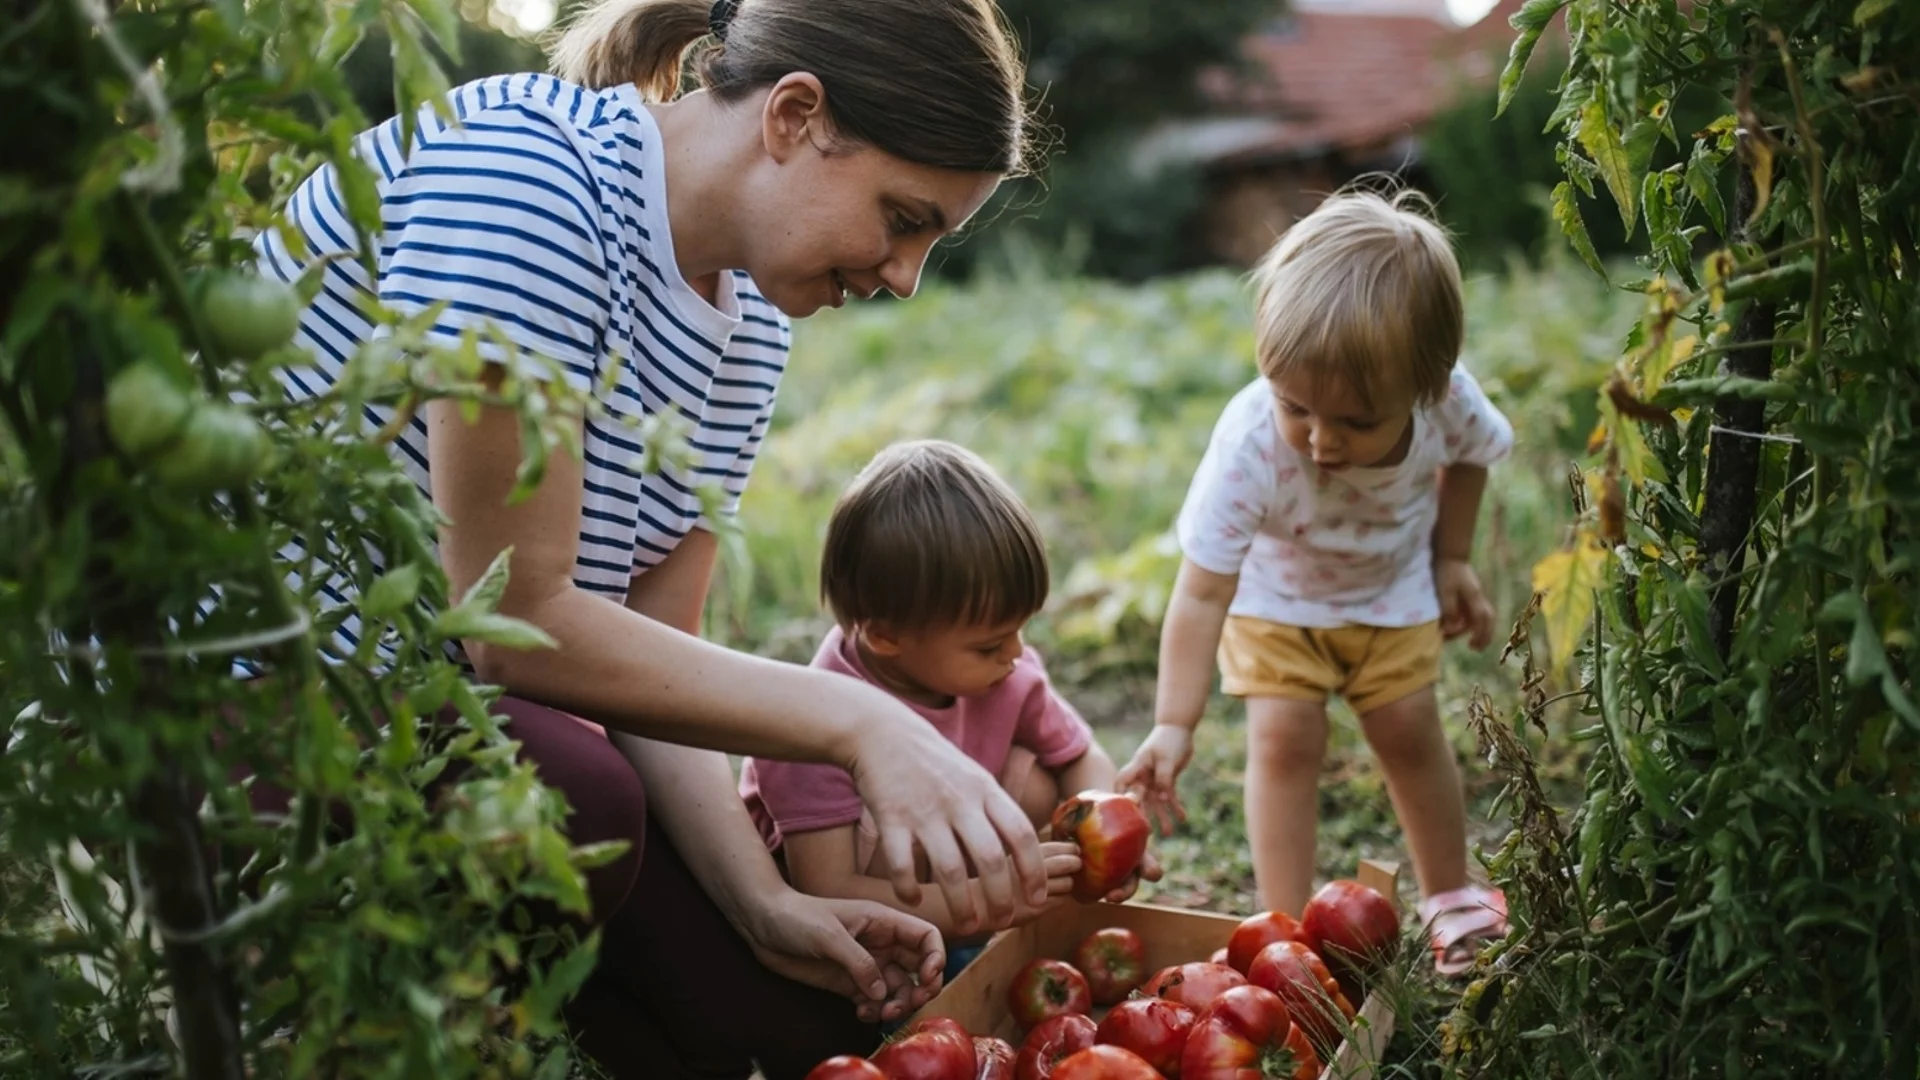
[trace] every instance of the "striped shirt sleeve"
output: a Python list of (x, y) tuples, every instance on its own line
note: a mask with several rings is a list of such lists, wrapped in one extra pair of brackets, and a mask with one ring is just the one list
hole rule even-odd
[(587, 391), (599, 370), (611, 300), (598, 194), (589, 168), (551, 119), (518, 111), (513, 123), (421, 132), (419, 144), (395, 177), (384, 201), (388, 219), (378, 291), (381, 302), (407, 317), (443, 304), (429, 335), (439, 345), (458, 345), (466, 334), (475, 331), (483, 359), (517, 366), (523, 373), (539, 378), (546, 369), (517, 363), (526, 353), (560, 364), (570, 385)]

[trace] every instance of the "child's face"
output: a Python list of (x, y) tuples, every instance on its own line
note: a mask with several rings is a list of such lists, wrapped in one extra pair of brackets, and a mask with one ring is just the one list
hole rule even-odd
[(1413, 404), (1411, 392), (1395, 393), (1391, 400), (1377, 399), (1369, 409), (1355, 392), (1335, 379), (1314, 379), (1299, 372), (1270, 380), (1275, 396), (1275, 407), (1281, 434), (1290, 447), (1322, 468), (1394, 466), (1404, 459), (1410, 442)]
[(893, 689), (926, 704), (944, 704), (944, 699), (984, 694), (1009, 676), (1024, 647), (1021, 632), (1027, 620), (1023, 618), (996, 625), (963, 625), (894, 632), (875, 627), (862, 627), (861, 640), (875, 674), (894, 684)]

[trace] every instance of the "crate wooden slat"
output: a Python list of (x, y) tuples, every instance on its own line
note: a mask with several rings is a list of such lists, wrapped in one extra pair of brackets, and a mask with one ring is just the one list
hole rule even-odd
[[(1242, 917), (1138, 903), (1076, 906), (1059, 909), (1034, 922), (996, 936), (980, 956), (915, 1017), (949, 1017), (976, 1035), (996, 1035), (1018, 1047), (1021, 1033), (1005, 1007), (1011, 981), (1028, 959), (1038, 956), (1069, 958), (1075, 944), (1095, 929), (1117, 925), (1137, 932), (1145, 945), (1148, 973), (1180, 963), (1208, 959), (1214, 951), (1225, 946)], [(1395, 1018), (1386, 1000), (1371, 996), (1359, 1007), (1354, 1036), (1340, 1045), (1322, 1073), (1322, 1080), (1375, 1080), (1381, 1057), (1393, 1033)], [(1397, 864), (1362, 860), (1356, 878), (1394, 902), (1397, 910)]]

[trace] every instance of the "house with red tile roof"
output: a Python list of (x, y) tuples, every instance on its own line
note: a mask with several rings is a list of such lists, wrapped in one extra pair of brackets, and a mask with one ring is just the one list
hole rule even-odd
[(1167, 123), (1149, 133), (1136, 148), (1135, 165), (1147, 171), (1171, 162), (1200, 165), (1207, 177), (1209, 193), (1199, 226), (1208, 256), (1246, 266), (1268, 248), (1273, 238), (1343, 183), (1363, 173), (1385, 171), (1418, 177), (1422, 128), (1454, 100), (1463, 87), (1483, 86), (1497, 77), (1514, 34), (1508, 22), (1522, 0), (1500, 0), (1484, 17), (1465, 27), (1453, 21), (1443, 0), (1296, 0), (1243, 42), (1239, 65), (1204, 72), (1201, 88), (1212, 109), (1204, 116)]

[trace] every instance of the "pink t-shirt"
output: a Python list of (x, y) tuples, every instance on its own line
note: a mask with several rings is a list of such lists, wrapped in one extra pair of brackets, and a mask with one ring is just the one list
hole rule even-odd
[[(1080, 758), (1091, 744), (1091, 730), (1082, 717), (1052, 689), (1039, 656), (1028, 647), (1006, 679), (983, 695), (959, 698), (946, 708), (932, 708), (901, 699), (965, 754), (997, 776), (1015, 745), (1032, 751), (1043, 768), (1057, 768)], [(858, 824), (864, 809), (850, 774), (837, 766), (748, 758), (740, 778), (740, 792), (770, 849), (778, 851), (787, 835)], [(880, 685), (861, 665), (856, 648), (837, 627), (823, 641), (811, 665)]]

